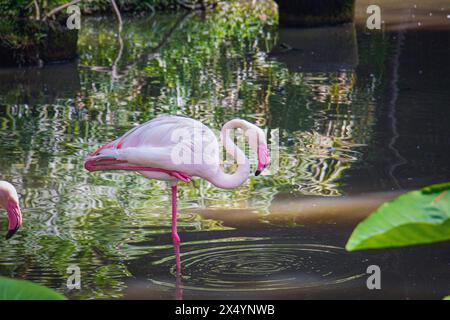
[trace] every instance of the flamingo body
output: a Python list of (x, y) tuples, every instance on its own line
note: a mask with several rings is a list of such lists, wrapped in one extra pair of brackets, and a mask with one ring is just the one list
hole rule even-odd
[[(214, 139), (216, 144), (212, 153), (203, 157), (214, 157), (212, 161), (208, 158), (208, 163), (214, 161), (218, 162), (218, 147), (217, 140), (211, 130), (198, 121), (189, 118), (173, 116), (162, 116), (147, 122), (132, 129), (116, 140), (103, 146), (93, 153), (91, 157), (93, 161), (88, 161), (86, 168), (91, 171), (104, 170), (104, 165), (113, 166), (107, 169), (127, 170), (130, 166), (137, 167), (132, 169), (151, 179), (172, 181), (181, 180), (188, 182), (192, 176), (205, 177), (205, 173), (211, 172), (211, 166), (200, 166), (192, 164), (180, 163), (175, 163), (172, 158), (175, 148), (194, 154), (195, 145), (203, 144), (203, 140)], [(177, 141), (173, 136), (177, 134), (189, 133), (181, 141)], [(194, 135), (193, 127), (202, 129), (201, 135)], [(185, 173), (185, 178), (177, 177), (176, 171)]]

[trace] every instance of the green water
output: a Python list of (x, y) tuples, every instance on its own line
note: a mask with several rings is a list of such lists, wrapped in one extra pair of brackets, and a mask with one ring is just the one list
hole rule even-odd
[[(368, 33), (353, 24), (339, 27), (305, 30), (296, 29), (278, 30), (269, 8), (247, 11), (233, 7), (206, 14), (158, 14), (152, 17), (126, 18), (120, 39), (114, 17), (92, 17), (83, 19), (79, 42), (79, 60), (73, 63), (48, 66), (42, 69), (0, 69), (0, 179), (11, 181), (20, 193), (25, 225), (11, 241), (0, 241), (0, 275), (26, 279), (52, 287), (72, 298), (156, 298), (311, 297), (380, 297), (365, 288), (364, 275), (367, 265), (373, 262), (385, 266), (391, 298), (417, 297), (438, 298), (450, 292), (448, 245), (354, 254), (345, 253), (342, 248), (357, 220), (346, 205), (337, 216), (304, 217), (305, 209), (295, 212), (296, 202), (313, 199), (312, 207), (321, 206), (321, 196), (345, 199), (368, 192), (403, 190), (450, 179), (449, 115), (442, 107), (450, 102), (448, 64), (440, 64), (449, 54), (448, 31), (421, 32), (417, 31)], [(279, 162), (265, 176), (253, 177), (240, 188), (230, 191), (220, 190), (201, 180), (180, 184), (179, 193), (182, 274), (177, 280), (170, 234), (169, 190), (165, 182), (151, 181), (130, 172), (89, 173), (83, 169), (83, 159), (90, 152), (136, 125), (163, 113), (180, 114), (200, 120), (211, 128), (220, 129), (225, 121), (238, 117), (255, 123), (268, 130), (271, 144), (279, 144)], [(81, 290), (68, 290), (66, 268), (75, 264), (81, 268)], [(276, 208), (287, 201), (293, 202), (288, 216)], [(419, 43), (424, 47), (433, 42), (431, 60), (428, 51), (415, 49)], [(3, 214), (0, 218), (0, 232), (6, 232), (7, 221)], [(406, 275), (402, 272), (415, 262), (419, 265)], [(420, 262), (428, 258), (435, 262), (426, 268)], [(434, 280), (421, 276), (426, 271)]]

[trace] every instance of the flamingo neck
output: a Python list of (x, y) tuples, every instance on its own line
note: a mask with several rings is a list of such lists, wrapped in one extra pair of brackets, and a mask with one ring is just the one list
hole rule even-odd
[(243, 184), (247, 180), (250, 173), (250, 164), (248, 159), (243, 151), (235, 145), (229, 134), (230, 134), (231, 130), (239, 128), (246, 130), (247, 126), (247, 121), (236, 119), (228, 122), (224, 125), (221, 131), (221, 141), (225, 148), (226, 152), (236, 160), (238, 164), (237, 170), (233, 174), (229, 174), (223, 171), (223, 168), (219, 166), (217, 172), (212, 176), (208, 180), (217, 187), (225, 189), (233, 189)]

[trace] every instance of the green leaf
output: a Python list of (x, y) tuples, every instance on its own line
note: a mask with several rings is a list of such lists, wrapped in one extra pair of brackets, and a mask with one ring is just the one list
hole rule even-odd
[(444, 183), (427, 187), (421, 190), (406, 193), (390, 201), (385, 203), (363, 221), (356, 227), (346, 245), (346, 250), (351, 251), (366, 249), (407, 246), (410, 245), (431, 243), (450, 240), (450, 183)]
[(26, 280), (19, 280), (2, 277), (0, 277), (0, 300), (65, 300), (66, 298), (62, 295), (53, 290)]
[(444, 296), (443, 300), (450, 300), (450, 295), (445, 297)]
[(432, 193), (443, 191), (450, 189), (450, 182), (446, 182), (446, 183), (437, 184), (425, 187), (422, 190), (422, 192), (427, 194)]

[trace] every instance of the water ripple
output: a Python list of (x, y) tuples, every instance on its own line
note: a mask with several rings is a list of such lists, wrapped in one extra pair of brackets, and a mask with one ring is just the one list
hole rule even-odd
[[(181, 280), (183, 289), (206, 291), (261, 291), (298, 289), (325, 286), (347, 282), (359, 278), (365, 274), (360, 270), (355, 270), (361, 261), (358, 257), (347, 253), (339, 247), (311, 244), (242, 244), (229, 246), (215, 247), (191, 251), (181, 254)], [(170, 274), (175, 277), (177, 273), (174, 256), (168, 256), (154, 263), (170, 270)], [(156, 279), (150, 279), (153, 283), (164, 286), (175, 287), (174, 282)]]

